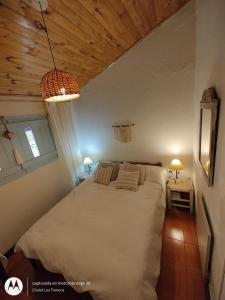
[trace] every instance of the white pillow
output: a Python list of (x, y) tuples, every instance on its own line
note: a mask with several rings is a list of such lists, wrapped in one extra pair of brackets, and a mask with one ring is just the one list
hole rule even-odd
[(161, 184), (162, 184), (164, 187), (167, 180), (168, 175), (167, 173), (167, 169), (162, 167), (156, 166), (152, 166), (146, 165), (146, 176), (145, 180)]

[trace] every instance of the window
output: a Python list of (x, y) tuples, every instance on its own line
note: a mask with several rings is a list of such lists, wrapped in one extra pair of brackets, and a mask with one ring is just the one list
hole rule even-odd
[[(13, 133), (13, 136), (11, 141), (5, 138), (4, 135), (5, 129), (0, 120), (0, 185), (6, 183), (24, 175), (44, 165), (57, 158), (57, 153), (54, 141), (48, 121), (47, 115), (35, 115), (37, 116), (29, 115), (31, 116), (11, 117), (3, 117), (9, 131)], [(15, 157), (15, 150), (21, 155), (22, 165), (17, 165)]]
[(34, 157), (39, 157), (40, 155), (40, 154), (35, 138), (33, 134), (33, 132), (31, 127), (27, 127), (29, 128), (25, 128), (25, 133), (27, 138), (32, 152)]

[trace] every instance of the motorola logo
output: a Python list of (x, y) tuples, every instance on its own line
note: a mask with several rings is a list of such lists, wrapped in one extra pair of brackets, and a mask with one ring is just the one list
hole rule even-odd
[(6, 293), (12, 296), (14, 296), (18, 295), (22, 292), (23, 288), (23, 284), (21, 280), (20, 279), (15, 277), (10, 277), (12, 278), (7, 279), (4, 286)]

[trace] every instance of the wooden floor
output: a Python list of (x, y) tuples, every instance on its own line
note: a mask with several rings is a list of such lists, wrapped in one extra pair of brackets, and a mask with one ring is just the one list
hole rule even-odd
[(170, 211), (167, 211), (163, 231), (163, 241), (161, 261), (161, 273), (158, 282), (157, 288), (158, 300), (204, 300), (206, 299), (204, 283), (202, 275), (200, 259), (195, 224), (194, 215), (187, 213), (189, 212), (174, 209)]
[[(205, 300), (204, 283), (202, 276), (198, 246), (195, 227), (194, 217), (187, 212), (176, 210), (167, 211), (163, 232), (163, 242), (161, 264), (161, 272), (157, 286), (158, 300)], [(25, 284), (27, 275), (30, 281), (58, 281), (64, 279), (58, 275), (55, 275), (46, 271), (42, 268), (34, 269), (28, 260), (24, 259), (21, 255), (15, 254), (9, 260), (8, 271), (11, 276), (16, 276), (22, 279)], [(53, 299), (64, 300), (73, 300), (80, 299), (87, 300), (92, 299), (86, 294), (81, 296), (77, 294), (70, 288), (66, 288), (66, 292), (62, 294), (57, 293), (53, 295), (49, 294), (35, 294), (31, 292), (31, 285), (29, 288), (29, 296), (27, 296), (25, 288), (23, 293), (13, 298), (20, 300), (49, 300)], [(0, 300), (11, 300), (13, 296), (7, 296), (3, 291), (3, 286), (0, 282)]]

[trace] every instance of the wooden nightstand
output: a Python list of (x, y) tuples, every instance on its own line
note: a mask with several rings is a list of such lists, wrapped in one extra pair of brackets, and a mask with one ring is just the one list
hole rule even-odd
[(174, 180), (170, 180), (167, 184), (167, 192), (168, 206), (170, 210), (172, 206), (173, 207), (177, 207), (188, 208), (192, 214), (193, 210), (193, 185), (191, 180), (182, 180), (175, 183)]

